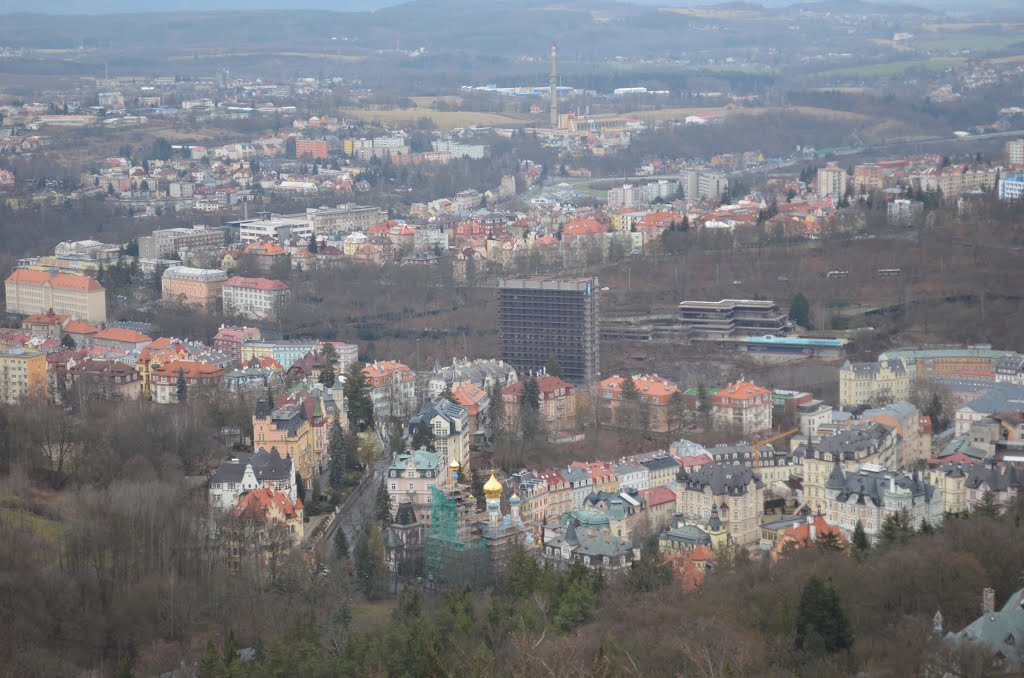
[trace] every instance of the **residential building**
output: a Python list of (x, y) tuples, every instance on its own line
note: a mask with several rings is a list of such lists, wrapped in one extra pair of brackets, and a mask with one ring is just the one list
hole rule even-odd
[(273, 319), (291, 298), (291, 291), (289, 286), (283, 282), (264, 278), (247, 278), (234, 276), (223, 283), (223, 304), (224, 314), (228, 316), (241, 316), (258, 319)]
[(219, 269), (204, 269), (176, 266), (165, 270), (161, 278), (162, 299), (166, 302), (195, 306), (207, 312), (216, 310), (222, 297), (222, 287), (227, 278), (227, 274)]
[(416, 403), (415, 385), (416, 387), (416, 374), (406, 365), (392, 361), (376, 361), (371, 364), (367, 364), (364, 368), (375, 420), (383, 421), (390, 417), (405, 418), (415, 411)]
[[(575, 424), (575, 390), (573, 386), (560, 378), (549, 375), (544, 375), (536, 379), (540, 396), (540, 414), (548, 429), (554, 431), (572, 428)], [(505, 404), (506, 417), (510, 423), (518, 420), (520, 403), (525, 382), (519, 381), (513, 383), (502, 390), (502, 398)]]
[(243, 361), (242, 357), (243, 345), (248, 341), (258, 341), (262, 338), (259, 328), (245, 326), (235, 327), (222, 325), (213, 339), (213, 346), (215, 350), (230, 356), (234, 359), (236, 366), (241, 366)]
[[(251, 525), (254, 531), (249, 535), (249, 547), (255, 545), (259, 550), (276, 548), (279, 534), (284, 536), (290, 546), (298, 546), (302, 541), (304, 530), (304, 507), (300, 498), (292, 502), (287, 493), (268, 487), (262, 487), (243, 494), (232, 512), (233, 517), (238, 521)], [(260, 553), (261, 559), (275, 556)]]
[(1008, 165), (1020, 166), (1024, 165), (1024, 139), (1016, 139), (1005, 144), (1005, 150), (1007, 158)]
[(636, 403), (640, 408), (641, 419), (635, 422), (631, 419), (636, 416), (632, 413), (623, 418), (620, 409), (629, 405), (623, 401), (622, 386), (626, 379), (616, 375), (599, 382), (597, 389), (598, 396), (608, 402), (611, 423), (620, 426), (626, 426), (642, 423), (645, 431), (663, 433), (669, 431), (670, 418), (669, 411), (672, 396), (678, 392), (678, 386), (654, 373), (653, 375), (638, 375), (632, 378), (636, 392)]
[(511, 364), (521, 373), (540, 373), (550, 356), (557, 359), (565, 379), (574, 384), (589, 383), (598, 376), (600, 368), (598, 282), (596, 278), (571, 280), (543, 279), (504, 279), (499, 282), (498, 303), (499, 344), (502, 359)]
[(322, 470), (322, 465), (314, 458), (315, 444), (313, 428), (304, 407), (297, 403), (289, 403), (276, 408), (268, 398), (259, 398), (255, 404), (253, 417), (254, 445), (268, 449), (282, 457), (290, 457), (294, 463), (296, 472), (308, 481)]
[(687, 520), (686, 516), (681, 512), (677, 512), (673, 515), (671, 527), (660, 534), (659, 539), (660, 551), (665, 554), (697, 552), (701, 549), (718, 550), (731, 542), (729, 534), (725, 528), (718, 513), (718, 507), (713, 505), (710, 510), (708, 520), (702, 523)]
[(679, 498), (679, 511), (688, 520), (700, 523), (709, 521), (712, 516), (712, 509), (716, 510), (731, 543), (742, 545), (756, 544), (760, 538), (760, 517), (763, 506), (764, 487), (760, 477), (747, 466), (740, 464), (723, 464), (711, 463), (703, 466), (692, 472), (679, 472), (677, 491)]
[(941, 489), (925, 481), (920, 471), (913, 475), (897, 471), (889, 471), (883, 466), (875, 464), (865, 464), (855, 471), (849, 471), (841, 463), (834, 463), (825, 485), (825, 496), (820, 511), (829, 524), (838, 526), (847, 538), (852, 539), (857, 523), (861, 523), (870, 541), (876, 541), (886, 518), (904, 511), (909, 514), (910, 526), (917, 530), (926, 520), (933, 528), (941, 525), (944, 516)]
[(644, 505), (647, 518), (646, 523), (650, 530), (657, 534), (670, 526), (677, 508), (678, 497), (675, 491), (668, 487), (660, 485), (654, 487), (639, 490), (639, 495)]
[(856, 165), (853, 172), (853, 186), (855, 191), (859, 193), (869, 193), (873, 191), (882, 191), (885, 187), (885, 169), (880, 165), (872, 163)]
[(218, 388), (225, 369), (205, 362), (190, 360), (175, 360), (151, 369), (150, 387), (153, 401), (163, 404), (178, 403), (179, 380), (184, 379), (187, 394), (191, 395), (199, 391), (212, 392)]
[(514, 495), (520, 497), (520, 511), (521, 519), (535, 539), (540, 539), (543, 534), (543, 525), (548, 515), (548, 482), (528, 471), (523, 471), (514, 474), (506, 480), (506, 490), (510, 496)]
[(326, 140), (306, 139), (297, 138), (295, 141), (295, 154), (296, 158), (327, 159), (328, 155), (328, 144)]
[(782, 312), (774, 302), (767, 300), (754, 300), (724, 299), (718, 302), (704, 301), (684, 301), (679, 304), (679, 321), (681, 326), (700, 338), (720, 339), (738, 336), (760, 336), (768, 334), (784, 334), (789, 326), (787, 314)]
[(646, 511), (646, 507), (638, 490), (630, 489), (622, 492), (592, 491), (583, 499), (582, 509), (598, 511), (608, 515), (611, 534), (621, 538), (631, 540), (642, 533), (651, 533), (650, 516)]
[(834, 200), (839, 201), (846, 195), (847, 187), (847, 175), (845, 170), (834, 163), (829, 164), (817, 170), (817, 185), (816, 194), (818, 198), (832, 197)]
[(52, 312), (90, 323), (106, 323), (106, 291), (98, 281), (88, 276), (20, 269), (16, 269), (5, 281), (6, 306), (7, 312), (28, 315), (43, 314)]
[(643, 491), (650, 487), (650, 473), (647, 467), (637, 462), (630, 460), (622, 459), (618, 464), (614, 465), (612, 469), (618, 480), (620, 487), (624, 489), (631, 488)]
[(872, 421), (882, 424), (893, 430), (898, 437), (898, 449), (896, 455), (896, 466), (900, 468), (912, 468), (917, 462), (927, 460), (930, 456), (930, 432), (928, 436), (927, 445), (922, 445), (920, 439), (922, 435), (921, 416), (916, 406), (905, 399), (882, 407), (868, 409), (861, 413), (860, 420), (865, 422)]
[(127, 329), (111, 326), (96, 333), (92, 339), (91, 345), (121, 350), (127, 352), (140, 351), (153, 342), (152, 338), (134, 329)]
[(227, 231), (226, 227), (214, 227), (202, 225), (197, 225), (191, 228), (180, 227), (156, 230), (151, 235), (138, 238), (139, 254), (139, 259), (174, 259), (181, 251), (201, 249), (216, 249), (224, 247), (226, 243)]
[(998, 192), (1000, 199), (1009, 201), (1014, 200), (1018, 200), (1024, 197), (1024, 174), (1011, 174), (999, 180)]
[(998, 384), (986, 389), (977, 396), (960, 405), (955, 411), (954, 420), (956, 437), (968, 434), (974, 424), (990, 417), (1000, 412), (1019, 411), (1024, 411), (1024, 387), (1007, 384)]
[(897, 199), (890, 201), (887, 205), (887, 220), (890, 225), (899, 226), (912, 226), (919, 223), (924, 211), (924, 204), (920, 201), (905, 199)]
[(542, 557), (545, 562), (559, 569), (568, 569), (572, 563), (580, 563), (589, 568), (614, 572), (627, 569), (637, 555), (630, 543), (612, 532), (608, 515), (600, 511), (580, 509), (564, 514), (556, 525), (545, 526), (544, 533)]
[(491, 429), (490, 412), (490, 396), (488, 392), (468, 382), (459, 382), (454, 385), (453, 394), (454, 402), (467, 409), (468, 415), (471, 446), (484, 444), (489, 437)]
[(839, 527), (829, 523), (823, 515), (813, 515), (809, 513), (805, 516), (801, 516), (803, 520), (785, 529), (772, 548), (771, 555), (772, 562), (776, 562), (781, 558), (795, 551), (816, 547), (825, 540), (831, 539), (837, 549), (845, 549), (849, 543)]
[(800, 430), (800, 435), (808, 439), (819, 436), (818, 430), (822, 425), (832, 423), (833, 407), (820, 400), (812, 400), (798, 407), (798, 426)]
[(420, 426), (426, 426), (431, 430), (435, 447), (441, 467), (448, 467), (453, 461), (458, 463), (465, 473), (469, 473), (470, 442), (472, 434), (469, 424), (468, 409), (442, 398), (435, 402), (425, 400), (418, 414), (410, 419), (408, 430), (410, 436), (414, 435)]
[(447, 481), (445, 476), (448, 466), (441, 463), (438, 453), (421, 449), (396, 455), (388, 469), (386, 482), (392, 505), (397, 509), (403, 501), (409, 501), (417, 516), (422, 516), (421, 523), (426, 527), (430, 527), (432, 488)]
[(142, 377), (136, 368), (119, 360), (108, 360), (93, 358), (87, 358), (77, 361), (69, 361), (63, 373), (65, 394), (60, 397), (64, 398), (73, 393), (75, 398), (87, 400), (93, 398), (105, 400), (133, 400), (143, 397)]
[(10, 405), (31, 400), (45, 401), (48, 394), (48, 383), (46, 354), (30, 348), (12, 347), (0, 352), (0, 400)]
[(839, 407), (850, 408), (864, 404), (880, 404), (907, 399), (910, 395), (911, 383), (911, 376), (902, 360), (893, 358), (876, 362), (858, 363), (845, 362), (839, 371)]
[(634, 455), (630, 457), (626, 457), (625, 461), (639, 464), (646, 469), (649, 487), (662, 486), (676, 487), (677, 477), (680, 467), (679, 462), (665, 450)]
[(462, 359), (454, 358), (451, 365), (441, 366), (438, 362), (433, 368), (427, 386), (427, 395), (433, 399), (447, 388), (454, 388), (455, 383), (469, 383), (489, 393), (496, 386), (502, 389), (518, 381), (516, 370), (509, 364), (501, 360), (475, 359)]
[(745, 435), (761, 431), (770, 430), (772, 426), (772, 409), (771, 392), (751, 382), (737, 381), (712, 396), (712, 417), (716, 426), (726, 430), (734, 430)]
[(697, 179), (697, 195), (699, 199), (719, 200), (728, 193), (729, 186), (728, 179), (724, 173), (716, 172), (700, 172)]
[(906, 348), (887, 351), (878, 357), (879, 362), (896, 359), (902, 360), (912, 379), (957, 378), (966, 375), (975, 380), (983, 373), (988, 381), (994, 381), (996, 366), (1003, 359), (1021, 357), (1018, 353), (1011, 351), (994, 350), (985, 345), (960, 348), (935, 347), (931, 348)]
[(547, 519), (552, 518), (556, 519), (573, 508), (573, 489), (559, 470), (549, 470), (536, 473), (536, 477), (539, 481), (546, 484), (547, 491), (546, 498), (546, 512), (541, 519), (541, 523), (546, 523)]
[(802, 461), (804, 500), (816, 513), (822, 509), (827, 495), (826, 484), (835, 464), (846, 464), (853, 468), (864, 465), (882, 466), (897, 463), (898, 437), (893, 429), (877, 422), (857, 423), (851, 428), (813, 442), (799, 444), (792, 454)]
[(984, 499), (986, 493), (990, 493), (994, 501), (999, 505), (1002, 510), (1009, 510), (1016, 502), (1021, 493), (1024, 482), (1024, 470), (1013, 464), (998, 465), (990, 463), (986, 464), (972, 464), (962, 467), (966, 474), (964, 482), (965, 496), (965, 503), (964, 510), (972, 513)]
[(591, 481), (590, 488), (592, 492), (603, 492), (618, 493), (620, 489), (620, 484), (611, 464), (602, 461), (588, 462), (572, 461), (569, 466), (569, 470), (581, 470), (591, 477)]
[(208, 493), (210, 508), (216, 511), (223, 512), (234, 508), (242, 495), (262, 487), (269, 488), (284, 493), (292, 503), (298, 499), (294, 464), (290, 457), (283, 457), (261, 448), (256, 453), (240, 453), (221, 464), (211, 477)]
[(45, 313), (31, 315), (25, 318), (22, 322), (22, 329), (26, 330), (30, 335), (52, 337), (57, 339), (61, 339), (64, 332), (64, 328), (71, 320), (69, 316), (55, 313), (52, 310)]

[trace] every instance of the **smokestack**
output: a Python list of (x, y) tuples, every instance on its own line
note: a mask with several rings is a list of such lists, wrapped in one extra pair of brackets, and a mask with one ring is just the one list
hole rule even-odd
[(550, 51), (551, 70), (549, 83), (550, 107), (550, 122), (552, 129), (558, 129), (559, 123), (557, 97), (557, 47), (555, 42), (552, 41)]

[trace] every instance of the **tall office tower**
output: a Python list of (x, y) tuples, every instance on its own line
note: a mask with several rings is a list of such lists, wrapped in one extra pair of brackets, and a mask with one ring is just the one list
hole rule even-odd
[(502, 359), (517, 368), (521, 379), (528, 379), (528, 372), (542, 369), (550, 356), (555, 356), (560, 366), (565, 380), (577, 384), (585, 384), (597, 379), (600, 373), (598, 279), (590, 278), (567, 280), (531, 278), (502, 280), (499, 285), (499, 341)]

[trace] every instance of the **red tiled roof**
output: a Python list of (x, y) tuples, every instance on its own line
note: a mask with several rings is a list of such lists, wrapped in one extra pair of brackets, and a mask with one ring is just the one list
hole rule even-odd
[[(554, 397), (553, 393), (559, 389), (566, 389), (565, 394), (570, 396), (573, 391), (573, 386), (567, 382), (557, 377), (550, 375), (545, 375), (537, 379), (538, 388), (540, 392), (542, 399), (549, 399)], [(516, 399), (520, 396), (525, 382), (519, 381), (503, 389), (502, 393), (512, 396)]]
[(23, 320), (23, 325), (54, 325), (61, 324), (69, 318), (69, 316), (55, 313), (50, 309), (46, 314), (34, 314), (27, 317)]
[(94, 334), (98, 332), (99, 328), (83, 321), (79, 320), (73, 320), (64, 327), (64, 331), (67, 333), (76, 334)]
[(290, 501), (286, 493), (269, 488), (260, 488), (251, 491), (239, 498), (239, 502), (234, 511), (235, 517), (264, 521), (268, 519), (271, 509), (275, 507), (285, 519), (291, 519), (299, 517), (297, 511), (303, 507), (298, 499), (295, 504)]
[(255, 289), (267, 291), (282, 290), (286, 290), (290, 287), (281, 281), (264, 278), (249, 278), (237, 276), (233, 276), (224, 283), (224, 287), (234, 287), (250, 289)]
[(647, 489), (643, 489), (638, 492), (646, 500), (649, 507), (658, 506), (670, 503), (674, 505), (676, 501), (676, 493), (666, 486), (657, 486)]
[(119, 328), (108, 328), (99, 332), (95, 335), (94, 339), (136, 344), (146, 342), (151, 342), (152, 338), (135, 330)]
[(60, 273), (51, 276), (49, 272), (24, 269), (17, 269), (5, 280), (20, 284), (39, 285), (48, 284), (54, 288), (91, 292), (104, 290), (103, 286), (97, 281), (89, 276)]

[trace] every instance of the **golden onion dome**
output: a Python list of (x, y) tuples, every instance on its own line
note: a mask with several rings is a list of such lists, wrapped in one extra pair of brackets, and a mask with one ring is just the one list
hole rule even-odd
[(484, 493), (487, 499), (499, 499), (501, 495), (503, 488), (500, 482), (496, 478), (492, 471), (490, 478), (483, 487)]

